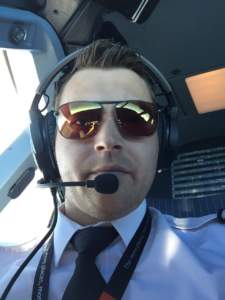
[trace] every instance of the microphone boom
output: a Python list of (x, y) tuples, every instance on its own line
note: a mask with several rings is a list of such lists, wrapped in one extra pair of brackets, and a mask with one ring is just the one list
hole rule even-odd
[(119, 184), (118, 178), (113, 174), (107, 173), (106, 174), (102, 174), (97, 176), (94, 180), (80, 181), (62, 182), (46, 181), (42, 179), (38, 181), (38, 186), (42, 188), (53, 188), (71, 186), (83, 186), (89, 188), (95, 188), (96, 191), (100, 193), (106, 194), (110, 194), (114, 193), (118, 190)]

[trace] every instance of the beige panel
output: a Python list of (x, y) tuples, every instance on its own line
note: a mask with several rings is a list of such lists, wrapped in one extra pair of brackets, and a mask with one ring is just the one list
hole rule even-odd
[(185, 79), (188, 88), (191, 95), (196, 108), (199, 113), (204, 113), (222, 109), (225, 109), (225, 68), (212, 71), (189, 77)]

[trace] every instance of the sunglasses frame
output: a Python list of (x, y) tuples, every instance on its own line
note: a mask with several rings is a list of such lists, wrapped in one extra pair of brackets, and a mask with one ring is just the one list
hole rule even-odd
[[(58, 111), (65, 105), (67, 105), (71, 103), (95, 103), (99, 105), (99, 109), (105, 110), (103, 105), (112, 104), (114, 104), (114, 120), (120, 133), (123, 137), (128, 138), (134, 139), (143, 137), (152, 136), (155, 132), (157, 128), (158, 122), (158, 115), (161, 111), (161, 110), (156, 103), (139, 100), (133, 99), (135, 100), (119, 100), (121, 101), (116, 100), (104, 101), (86, 100), (70, 101), (63, 104), (59, 106), (57, 110), (53, 111), (54, 115), (56, 119), (57, 129), (61, 135), (63, 137), (67, 139), (76, 140), (85, 140), (91, 138), (97, 134), (100, 127), (101, 127), (101, 123), (95, 134), (82, 138), (73, 138), (65, 137), (60, 130), (58, 124), (57, 120), (61, 113)], [(118, 118), (116, 111), (117, 105), (121, 104), (122, 103), (126, 104), (131, 102), (135, 103), (139, 106), (141, 107), (140, 103), (141, 104), (151, 108), (148, 111), (150, 115), (154, 118), (155, 122), (156, 122), (155, 129), (152, 134), (148, 135), (134, 135), (126, 133), (124, 133), (123, 126), (122, 127), (121, 122)]]

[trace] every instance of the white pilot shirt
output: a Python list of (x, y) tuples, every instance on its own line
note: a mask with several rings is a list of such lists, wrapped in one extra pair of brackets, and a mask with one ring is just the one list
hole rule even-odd
[[(142, 254), (122, 299), (127, 300), (147, 300), (151, 299), (156, 300), (170, 299), (177, 300), (220, 300), (225, 299), (225, 225), (219, 224), (214, 214), (198, 218), (186, 218), (180, 219), (161, 214), (158, 210), (150, 208), (152, 219), (152, 229)], [(67, 218), (60, 209), (54, 236), (54, 250), (49, 292), (49, 300), (60, 300), (74, 270), (74, 264), (77, 254), (71, 247), (67, 247), (69, 241), (73, 235), (81, 226)], [(112, 222), (120, 237), (100, 254), (97, 258), (96, 263), (105, 280), (108, 281), (124, 251), (132, 238), (146, 211), (146, 204), (144, 200), (139, 207), (128, 215)], [(20, 247), (0, 247), (0, 295), (15, 272), (29, 252), (27, 244)], [(40, 250), (25, 269), (16, 282), (6, 300), (31, 300), (34, 276), (42, 251)]]

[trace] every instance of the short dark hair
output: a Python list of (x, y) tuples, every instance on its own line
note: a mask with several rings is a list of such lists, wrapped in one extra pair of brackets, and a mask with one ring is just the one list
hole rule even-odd
[(87, 68), (99, 68), (103, 69), (116, 68), (126, 68), (131, 70), (138, 74), (142, 78), (148, 83), (150, 93), (154, 101), (154, 95), (152, 89), (153, 82), (152, 81), (147, 66), (143, 62), (139, 54), (134, 50), (128, 47), (112, 41), (108, 39), (101, 39), (93, 42), (88, 46), (83, 48), (83, 49), (76, 58), (70, 65), (62, 76), (58, 81), (56, 85), (55, 100), (55, 106), (57, 106), (59, 102), (61, 94), (66, 83), (71, 78), (73, 74), (82, 69)]

